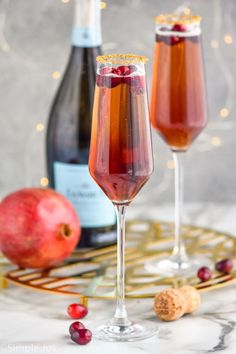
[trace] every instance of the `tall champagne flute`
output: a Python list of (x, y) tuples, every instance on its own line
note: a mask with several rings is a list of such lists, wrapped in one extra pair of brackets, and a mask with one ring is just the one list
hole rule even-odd
[(126, 54), (116, 54), (97, 57), (97, 72), (92, 124), (92, 130), (89, 161), (90, 174), (114, 205), (117, 217), (117, 304), (115, 314), (112, 320), (95, 331), (95, 336), (100, 339), (111, 341), (133, 341), (142, 339), (152, 336), (156, 331), (156, 327), (152, 322), (146, 321), (139, 323), (132, 322), (128, 318), (125, 305), (125, 221), (126, 209), (138, 192), (148, 180), (153, 171), (153, 161), (150, 129), (145, 70), (146, 57)]
[(201, 18), (198, 16), (170, 14), (156, 17), (156, 39), (154, 55), (152, 92), (151, 101), (151, 121), (152, 125), (172, 150), (175, 167), (175, 235), (174, 246), (172, 254), (169, 258), (148, 264), (149, 269), (158, 273), (177, 274), (193, 272), (199, 265), (199, 260), (195, 257), (189, 257), (186, 253), (185, 246), (181, 234), (181, 228), (183, 197), (183, 159), (186, 152), (194, 140), (204, 128), (207, 122), (207, 111), (205, 85), (203, 63), (201, 41), (201, 29), (200, 24)]

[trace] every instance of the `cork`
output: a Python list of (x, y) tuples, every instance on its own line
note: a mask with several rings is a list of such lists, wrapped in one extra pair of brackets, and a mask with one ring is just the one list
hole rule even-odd
[(154, 310), (157, 316), (162, 320), (167, 321), (171, 321), (176, 320), (183, 316), (184, 314), (191, 313), (199, 307), (200, 303), (200, 295), (198, 291), (194, 287), (190, 286), (184, 286), (178, 289), (169, 289), (156, 294), (154, 302)]

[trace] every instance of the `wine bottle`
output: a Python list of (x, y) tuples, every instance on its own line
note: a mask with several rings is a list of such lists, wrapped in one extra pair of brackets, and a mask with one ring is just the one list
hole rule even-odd
[(80, 218), (82, 229), (82, 235), (78, 247), (97, 247), (111, 244), (116, 242), (115, 221), (115, 212), (112, 204), (90, 176), (88, 168), (88, 162), (91, 127), (93, 99), (95, 86), (96, 64), (96, 56), (101, 54), (101, 43), (100, 0), (76, 0), (75, 23), (72, 34), (72, 46), (70, 56), (65, 73), (52, 105), (49, 117), (46, 140), (48, 174), (50, 187), (54, 188), (69, 199), (74, 205)]

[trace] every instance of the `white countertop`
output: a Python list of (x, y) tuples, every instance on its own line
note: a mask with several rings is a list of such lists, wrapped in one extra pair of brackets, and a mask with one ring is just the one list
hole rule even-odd
[[(65, 297), (36, 292), (9, 285), (8, 289), (0, 291), (0, 354), (11, 353), (35, 353), (62, 354), (78, 353), (127, 354), (149, 353), (154, 354), (190, 354), (213, 353), (236, 354), (236, 308), (235, 285), (202, 294), (202, 304), (199, 310), (192, 315), (188, 315), (175, 322), (166, 323), (158, 321), (155, 317), (152, 308), (152, 300), (127, 300), (127, 307), (130, 318), (149, 319), (157, 323), (160, 328), (158, 335), (144, 341), (129, 343), (113, 343), (94, 340), (86, 346), (79, 346), (71, 342), (68, 335), (68, 328), (71, 322), (66, 313), (67, 305), (76, 300)], [(186, 206), (185, 222), (201, 226), (206, 226), (222, 231), (230, 232), (236, 235), (236, 205), (204, 205), (196, 204)], [(89, 314), (83, 321), (85, 325), (93, 330), (95, 322), (101, 324), (112, 317), (115, 305), (114, 301), (89, 300)], [(149, 210), (147, 215), (147, 208), (130, 207), (129, 218), (140, 217), (145, 218), (149, 217), (161, 220), (172, 220), (172, 208), (167, 206)]]

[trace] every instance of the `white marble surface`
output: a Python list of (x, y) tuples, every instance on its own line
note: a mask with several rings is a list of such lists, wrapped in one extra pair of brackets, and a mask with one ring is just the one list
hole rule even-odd
[[(58, 296), (34, 292), (13, 286), (9, 286), (7, 290), (2, 290), (0, 294), (0, 353), (39, 353), (58, 354), (83, 353), (91, 354), (95, 353), (110, 354), (136, 354), (140, 353), (161, 354), (194, 354), (213, 353), (234, 354), (236, 350), (236, 308), (235, 285), (203, 294), (201, 308), (193, 314), (186, 316), (177, 321), (169, 323), (160, 322), (155, 318), (152, 308), (152, 300), (127, 300), (128, 311), (131, 318), (149, 319), (157, 323), (160, 328), (159, 334), (151, 339), (133, 343), (107, 343), (94, 340), (86, 346), (79, 346), (71, 342), (67, 334), (69, 325), (72, 321), (66, 316), (66, 308), (69, 303), (74, 302), (74, 299)], [(214, 228), (218, 230), (230, 232), (236, 235), (236, 205), (197, 205), (187, 205), (185, 222)], [(89, 314), (84, 321), (87, 327), (93, 329), (96, 323), (101, 323), (112, 316), (115, 303), (111, 301), (90, 300), (89, 307)], [(138, 208), (134, 206), (130, 208), (129, 217), (147, 217), (165, 220), (172, 220), (172, 209), (168, 206), (158, 208), (147, 212), (147, 208)]]

